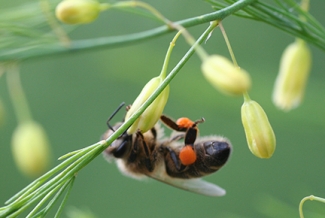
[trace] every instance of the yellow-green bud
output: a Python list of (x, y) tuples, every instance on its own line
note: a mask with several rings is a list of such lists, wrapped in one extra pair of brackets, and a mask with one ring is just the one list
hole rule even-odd
[(47, 169), (49, 165), (50, 157), (50, 148), (46, 134), (43, 128), (37, 123), (33, 121), (26, 121), (28, 122), (21, 123), (16, 129), (13, 134), (12, 141), (12, 150), (15, 162), (20, 170), (25, 174), (31, 177), (35, 177), (39, 176), (44, 173)]
[(99, 14), (104, 8), (105, 7), (98, 2), (99, 1), (93, 0), (64, 0), (58, 4), (56, 8), (56, 17), (61, 21), (68, 24), (84, 24), (89, 23), (93, 21), (97, 18)]
[[(163, 111), (168, 99), (169, 95), (169, 84), (159, 95), (152, 103), (140, 116), (130, 127), (127, 132), (128, 134), (132, 134), (139, 130), (142, 132), (145, 132), (149, 130), (156, 124), (160, 117)], [(144, 87), (141, 92), (132, 105), (130, 109), (127, 113), (125, 118), (126, 120), (136, 112), (139, 108), (149, 97), (157, 88), (163, 80), (159, 75), (158, 77), (152, 78)]]
[(245, 99), (245, 101), (241, 108), (241, 115), (242, 121), (244, 128), (249, 149), (256, 156), (260, 158), (270, 158), (273, 154), (275, 150), (276, 144), (276, 140), (275, 135), (267, 117), (267, 116), (263, 109), (258, 103), (254, 101), (249, 99), (249, 100)]
[(223, 92), (229, 94), (234, 95), (238, 95), (247, 92), (251, 85), (250, 75), (244, 70), (236, 66), (230, 61), (226, 58), (222, 56), (218, 55), (212, 55), (203, 61), (201, 68), (203, 73), (205, 77), (214, 87)]
[(92, 211), (91, 211), (87, 208), (78, 208), (70, 206), (71, 207), (67, 208), (66, 217), (69, 218), (96, 218), (96, 216), (94, 215)]
[(311, 66), (311, 54), (309, 48), (303, 40), (298, 40), (288, 46), (285, 50), (283, 54), (281, 59), (279, 73), (276, 80), (274, 89), (273, 94), (273, 101), (276, 106), (281, 109), (287, 111), (297, 107), (300, 103), (303, 97)]

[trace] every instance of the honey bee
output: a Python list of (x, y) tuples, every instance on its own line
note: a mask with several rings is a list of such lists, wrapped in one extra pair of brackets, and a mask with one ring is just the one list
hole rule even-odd
[[(109, 161), (115, 159), (118, 167), (123, 174), (138, 179), (149, 177), (181, 189), (208, 196), (224, 196), (225, 190), (214, 184), (202, 180), (201, 177), (217, 171), (227, 162), (231, 152), (231, 145), (228, 139), (219, 136), (197, 137), (198, 133), (197, 124), (204, 122), (203, 118), (194, 122), (187, 118), (181, 118), (175, 122), (169, 117), (162, 115), (160, 120), (168, 127), (174, 130), (170, 138), (164, 138), (163, 133), (163, 129), (158, 122), (151, 130), (144, 133), (139, 131), (129, 136), (126, 131), (113, 142), (104, 152), (104, 157)], [(109, 123), (112, 118), (123, 105), (121, 105), (106, 122), (109, 128), (103, 135), (102, 140), (108, 137), (124, 123), (119, 122), (112, 126)]]

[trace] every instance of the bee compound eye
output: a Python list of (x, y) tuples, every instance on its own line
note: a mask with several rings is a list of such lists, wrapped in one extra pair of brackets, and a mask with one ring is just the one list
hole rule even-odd
[(229, 143), (225, 141), (210, 141), (204, 143), (204, 147), (207, 155), (209, 155), (215, 159), (216, 165), (222, 165), (227, 162), (229, 155), (230, 157), (231, 148)]
[(127, 153), (131, 146), (132, 142), (132, 135), (123, 134), (123, 135), (113, 142), (111, 146), (117, 147), (116, 148), (113, 152), (114, 157), (119, 158), (121, 158)]

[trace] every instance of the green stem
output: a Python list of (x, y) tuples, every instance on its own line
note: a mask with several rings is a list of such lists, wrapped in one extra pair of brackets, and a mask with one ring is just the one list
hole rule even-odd
[[(195, 49), (197, 55), (198, 55), (202, 62), (209, 57), (209, 54), (204, 50), (200, 44), (198, 44), (194, 47)], [(222, 23), (218, 20), (210, 22), (210, 25), (212, 25), (216, 27), (220, 24), (218, 23)], [(212, 30), (211, 31), (212, 33)], [(208, 37), (207, 38), (208, 40)]]
[(72, 189), (74, 183), (75, 177), (76, 176), (74, 176), (71, 181), (69, 187), (69, 189), (67, 191), (65, 196), (64, 197), (64, 198), (61, 203), (56, 213), (54, 218), (59, 218), (61, 213), (62, 213), (64, 207), (66, 203)]
[(309, 0), (302, 0), (301, 3), (301, 9), (307, 12), (309, 9)]
[(247, 102), (251, 100), (249, 95), (248, 92), (245, 92), (243, 95), (245, 103), (246, 102)]
[(5, 64), (0, 62), (0, 79), (1, 77), (5, 72)]
[[(187, 30), (186, 28), (185, 28), (181, 25), (177, 23), (175, 23), (171, 21), (162, 15), (160, 12), (150, 5), (146, 3), (139, 1), (131, 1), (130, 3), (134, 5), (132, 6), (138, 6), (144, 8), (149, 11), (160, 20), (166, 24), (169, 28), (178, 30), (184, 37), (187, 43), (192, 47), (195, 42), (195, 40), (192, 36)], [(199, 45), (196, 46), (196, 51), (203, 60), (208, 56), (208, 55), (203, 48)], [(178, 39), (178, 35), (176, 35), (177, 37)], [(217, 21), (212, 21), (215, 22)]]
[(234, 65), (237, 67), (238, 67), (238, 63), (237, 62), (233, 51), (229, 40), (227, 36), (226, 32), (221, 22), (220, 22), (219, 26), (225, 41), (229, 52)]
[(61, 186), (61, 184), (52, 189), (50, 189), (52, 190), (45, 195), (45, 196), (33, 209), (26, 217), (26, 218), (30, 218), (34, 217), (34, 215), (38, 212), (36, 211), (40, 210), (44, 203), (49, 200), (51, 196), (55, 194), (59, 189), (64, 190), (64, 189), (69, 183), (69, 181), (67, 182)]
[(305, 203), (305, 201), (309, 200), (313, 201), (314, 200), (324, 203), (325, 203), (325, 199), (323, 198), (312, 195), (305, 197), (301, 200), (301, 201), (299, 205), (299, 210), (300, 218), (304, 218), (303, 212), (302, 208), (304, 203)]
[[(72, 41), (69, 48), (63, 46), (57, 42), (55, 43), (37, 46), (31, 46), (27, 48), (8, 49), (4, 49), (0, 51), (0, 61), (9, 60), (25, 59), (29, 59), (51, 55), (66, 53), (74, 51), (82, 51), (92, 49), (100, 49), (119, 46), (138, 42), (148, 40), (176, 30), (170, 28), (168, 25), (163, 25), (163, 26), (146, 31), (138, 33), (112, 37), (105, 37), (93, 39), (80, 40)], [(212, 21), (217, 20), (221, 20), (245, 7), (250, 4), (257, 0), (240, 0), (235, 3), (225, 8), (215, 12), (175, 22), (174, 24), (183, 26), (185, 28), (191, 27)]]
[(8, 88), (15, 112), (17, 118), (19, 123), (25, 122), (31, 120), (32, 120), (31, 112), (30, 112), (27, 100), (21, 84), (19, 72), (18, 63), (11, 63), (7, 65), (7, 80)]
[(114, 4), (111, 5), (112, 8), (116, 8), (133, 7), (141, 7), (149, 11), (156, 17), (161, 21), (166, 24), (168, 25), (171, 22), (163, 16), (160, 12), (150, 5), (144, 2), (133, 0), (135, 1), (128, 1), (118, 2)]
[(160, 74), (160, 78), (163, 79), (166, 77), (167, 69), (171, 54), (176, 42), (176, 41), (180, 35), (181, 33), (181, 31), (179, 31), (175, 36), (172, 41), (171, 41), (166, 54), (162, 69)]

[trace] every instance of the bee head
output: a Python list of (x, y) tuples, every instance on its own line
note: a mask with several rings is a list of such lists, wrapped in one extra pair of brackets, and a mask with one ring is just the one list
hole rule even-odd
[(213, 166), (220, 166), (220, 167), (226, 163), (230, 155), (231, 151), (231, 146), (229, 142), (224, 140), (220, 140), (222, 141), (208, 141), (203, 144), (206, 155), (208, 155), (210, 160), (210, 164)]

